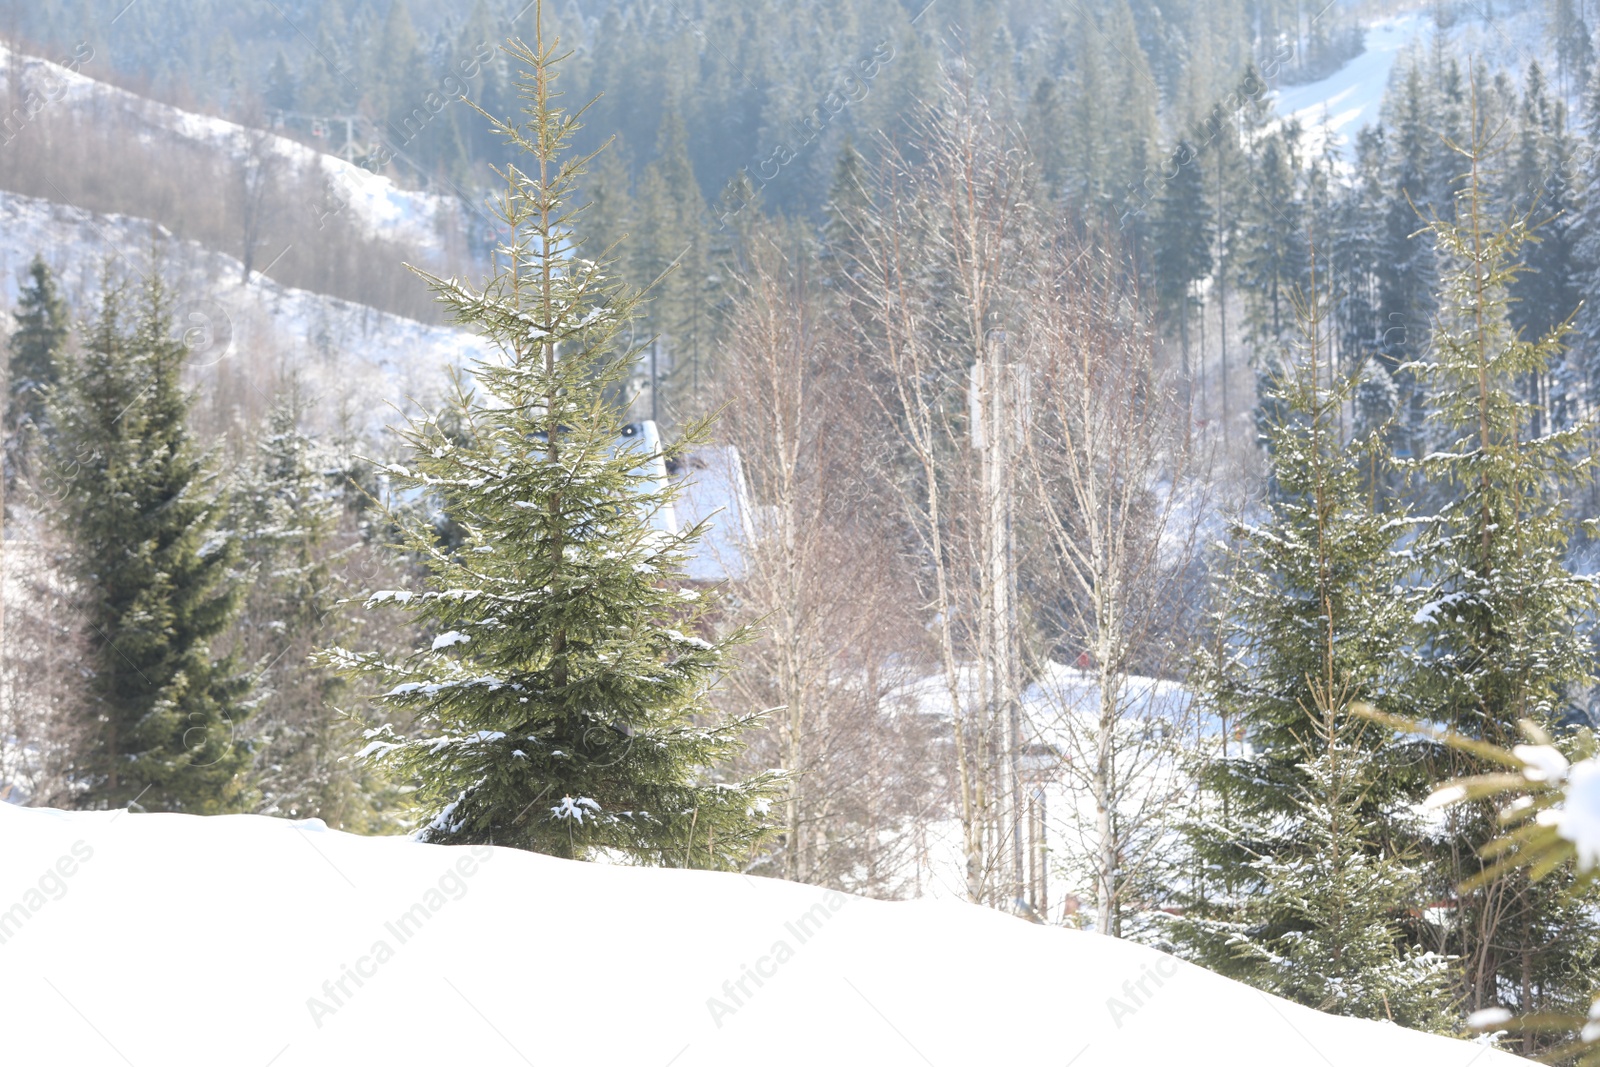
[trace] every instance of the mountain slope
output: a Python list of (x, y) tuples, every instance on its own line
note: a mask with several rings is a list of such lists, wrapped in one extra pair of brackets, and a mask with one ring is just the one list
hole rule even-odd
[(388, 178), (269, 131), (252, 129), (224, 119), (183, 110), (100, 81), (83, 72), (95, 70), (92, 58), (75, 71), (62, 64), (0, 47), (0, 61), (9, 76), (0, 82), (0, 93), (16, 111), (10, 115), (4, 131), (6, 141), (24, 136), (28, 123), (59, 109), (93, 117), (97, 123), (133, 132), (145, 138), (171, 137), (211, 149), (235, 161), (253, 151), (270, 153), (295, 166), (315, 168), (328, 182), (331, 208), (348, 211), (369, 234), (397, 241), (435, 258), (442, 254), (440, 236), (443, 229), (463, 226), (462, 205), (458, 198), (402, 188)]
[[(244, 284), (238, 259), (205, 249), (196, 242), (168, 238), (160, 242), (165, 272), (175, 283), (183, 301), (176, 317), (189, 333), (193, 372), (200, 382), (230, 379), (248, 400), (266, 403), (268, 394), (294, 372), (324, 412), (353, 414), (356, 429), (374, 431), (395, 418), (389, 404), (438, 395), (447, 381), (445, 370), (485, 353), (481, 340), (464, 331), (423, 323), (329, 296), (284, 286), (257, 272)], [(114, 268), (123, 273), (146, 270), (154, 224), (147, 220), (96, 214), (17, 194), (0, 192), (0, 275), (7, 307), (15, 302), (17, 281), (36, 251), (59, 273), (64, 291), (80, 310), (91, 308), (104, 258), (112, 256)]]

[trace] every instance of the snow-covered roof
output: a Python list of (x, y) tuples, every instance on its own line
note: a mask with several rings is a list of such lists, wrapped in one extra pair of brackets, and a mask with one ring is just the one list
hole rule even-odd
[(677, 502), (677, 518), (682, 530), (704, 521), (708, 521), (708, 528), (689, 564), (688, 575), (693, 580), (706, 582), (737, 581), (745, 577), (745, 546), (752, 544), (756, 536), (747, 482), (738, 449), (732, 446), (701, 447), (689, 453), (676, 473), (682, 480), (683, 490)]

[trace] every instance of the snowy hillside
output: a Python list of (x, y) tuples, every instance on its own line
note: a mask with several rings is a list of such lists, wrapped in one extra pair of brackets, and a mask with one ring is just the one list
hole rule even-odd
[[(92, 78), (95, 64), (91, 57), (78, 73), (52, 61), (0, 48), (0, 58), (21, 90), (12, 106), (25, 114), (37, 109), (64, 106), (103, 124), (138, 132), (143, 137), (170, 135), (238, 157), (250, 150), (255, 139), (262, 138), (262, 147), (295, 165), (319, 167), (327, 180), (330, 194), (347, 207), (369, 233), (394, 240), (425, 255), (441, 253), (441, 233), (464, 225), (464, 213), (460, 199), (401, 188), (391, 180), (285, 137), (253, 130), (219, 118), (193, 113), (149, 99)], [(9, 88), (0, 83), (0, 94), (9, 94)]]
[(7, 1062), (103, 1065), (562, 1064), (681, 1067), (720, 1064), (1056, 1064), (1167, 1067), (1174, 1064), (1484, 1067), (1523, 1060), (1494, 1051), (1381, 1024), (1324, 1016), (1130, 943), (1030, 924), (966, 904), (875, 902), (788, 883), (723, 874), (598, 866), (496, 848), (455, 848), (359, 837), (269, 818), (57, 812), (0, 805), (0, 995)]
[[(279, 379), (294, 369), (328, 411), (350, 410), (359, 428), (375, 429), (393, 420), (394, 411), (383, 404), (437, 395), (446, 383), (445, 368), (462, 363), (485, 351), (477, 337), (449, 327), (425, 324), (332, 297), (281, 285), (258, 272), (242, 284), (239, 260), (188, 241), (164, 241), (165, 271), (187, 297), (176, 317), (187, 332), (196, 376), (257, 369), (266, 361)], [(88, 310), (98, 289), (98, 275), (105, 255), (119, 256), (119, 269), (143, 270), (152, 230), (150, 221), (117, 216), (101, 216), (33, 198), (0, 191), (0, 275), (4, 280), (3, 297), (8, 306), (16, 300), (18, 279), (35, 253), (42, 253), (76, 307)]]
[(1492, 13), (1483, 5), (1461, 5), (1453, 21), (1441, 29), (1431, 10), (1419, 10), (1383, 17), (1366, 25), (1365, 51), (1327, 78), (1277, 91), (1272, 102), (1279, 117), (1298, 119), (1305, 132), (1304, 143), (1311, 154), (1321, 153), (1324, 138), (1331, 135), (1345, 161), (1353, 157), (1356, 134), (1378, 120), (1382, 99), (1397, 69), (1404, 70), (1412, 60), (1422, 61), (1437, 34), (1460, 54), (1485, 62), (1490, 69), (1507, 68), (1521, 75), (1534, 59), (1552, 69), (1543, 44), (1544, 24), (1538, 5), (1495, 4)]

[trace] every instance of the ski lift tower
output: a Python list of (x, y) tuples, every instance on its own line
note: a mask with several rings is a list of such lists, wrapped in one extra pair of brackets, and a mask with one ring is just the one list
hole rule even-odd
[(304, 123), (314, 139), (326, 140), (330, 132), (342, 123), (344, 127), (344, 143), (335, 154), (348, 162), (354, 163), (357, 158), (367, 153), (367, 148), (357, 144), (357, 133), (363, 120), (361, 115), (352, 113), (330, 114), (277, 110), (272, 113), (272, 124), (274, 128), (281, 128), (289, 121)]

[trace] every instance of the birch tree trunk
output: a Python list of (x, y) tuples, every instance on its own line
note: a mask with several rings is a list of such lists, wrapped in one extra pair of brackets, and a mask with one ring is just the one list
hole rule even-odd
[(1038, 663), (1045, 713), (1037, 725), (1060, 755), (1056, 773), (1085, 793), (1093, 814), (1073, 820), (1087, 869), (1082, 872), (1094, 898), (1096, 932), (1122, 937), (1129, 913), (1150, 903), (1140, 898), (1162, 860), (1169, 816), (1184, 796), (1176, 740), (1186, 732), (1188, 704), (1159, 682), (1184, 640), (1174, 623), (1194, 540), (1195, 509), (1186, 517), (1179, 509), (1186, 475), (1186, 415), (1180, 389), (1157, 366), (1153, 343), (1113, 254), (1064, 232), (1055, 235), (1028, 321), (1029, 361), (1040, 403), (1026, 453), (1033, 502), (1026, 523), (1049, 556), (1058, 647), (1077, 668)]

